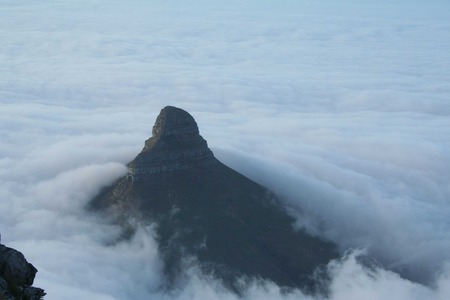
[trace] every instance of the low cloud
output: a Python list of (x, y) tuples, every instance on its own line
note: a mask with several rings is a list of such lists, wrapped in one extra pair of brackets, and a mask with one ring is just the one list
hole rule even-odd
[[(188, 282), (171, 293), (159, 289), (164, 282), (159, 255), (151, 226), (139, 229), (131, 241), (120, 240), (121, 230), (100, 216), (83, 210), (87, 202), (103, 187), (126, 173), (126, 165), (142, 148), (160, 109), (166, 105), (177, 105), (192, 113), (218, 159), (275, 191), (296, 218), (298, 226), (336, 242), (347, 255), (329, 265), (332, 277), (329, 299), (447, 299), (450, 294), (450, 224), (449, 139), (450, 118), (448, 71), (448, 3), (442, 1), (397, 3), (315, 2), (280, 2), (196, 1), (186, 4), (179, 1), (57, 1), (0, 2), (1, 69), (0, 92), (0, 227), (3, 242), (21, 251), (39, 270), (35, 284), (47, 290), (46, 299), (238, 299), (217, 281), (191, 268)], [(252, 281), (243, 292), (243, 299), (318, 299), (299, 290), (286, 291), (269, 282)], [(385, 266), (369, 268), (358, 262), (359, 248)]]

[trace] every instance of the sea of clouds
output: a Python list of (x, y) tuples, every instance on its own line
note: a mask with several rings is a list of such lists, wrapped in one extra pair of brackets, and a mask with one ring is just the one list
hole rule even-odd
[[(203, 134), (218, 159), (275, 191), (297, 219), (296, 225), (337, 243), (346, 255), (328, 266), (332, 277), (329, 299), (448, 299), (450, 295), (450, 50), (450, 3), (446, 1), (306, 1), (228, 1), (72, 0), (12, 1), (0, 0), (0, 229), (3, 243), (21, 251), (39, 269), (35, 284), (47, 291), (46, 299), (237, 299), (218, 282), (191, 269), (188, 282), (172, 293), (162, 291), (161, 263), (151, 227), (140, 229), (130, 241), (120, 240), (120, 229), (95, 214), (86, 212), (84, 206), (100, 189), (126, 173), (125, 165), (140, 151), (161, 108), (168, 104), (187, 109), (196, 119)], [(297, 290), (286, 292), (269, 282), (254, 281), (243, 292), (244, 299), (316, 299)], [(375, 258), (384, 268), (369, 269), (358, 263), (361, 252)]]

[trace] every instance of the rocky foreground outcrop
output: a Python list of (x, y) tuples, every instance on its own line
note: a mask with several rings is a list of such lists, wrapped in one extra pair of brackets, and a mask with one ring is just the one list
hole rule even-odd
[(152, 137), (147, 140), (143, 149), (129, 165), (128, 174), (106, 189), (90, 202), (90, 208), (102, 211), (124, 225), (127, 218), (155, 225), (159, 250), (164, 261), (164, 270), (169, 283), (179, 282), (180, 276), (189, 266), (189, 262), (195, 261), (202, 271), (223, 281), (225, 285), (238, 292), (243, 278), (266, 279), (285, 287), (301, 287), (315, 291), (320, 283), (317, 279), (318, 270), (338, 255), (335, 245), (293, 228), (294, 219), (288, 214), (274, 194), (248, 178), (226, 166), (216, 159), (201, 135), (194, 119), (188, 112), (175, 107), (169, 106), (162, 109), (152, 130)]
[(0, 244), (0, 300), (37, 300), (42, 299), (45, 294), (46, 294), (43, 289), (37, 288), (32, 286), (37, 270), (34, 266), (27, 261), (22, 253), (16, 250)]

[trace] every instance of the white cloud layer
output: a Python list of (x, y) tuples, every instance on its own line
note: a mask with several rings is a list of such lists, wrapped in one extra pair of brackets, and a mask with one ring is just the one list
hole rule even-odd
[[(342, 249), (364, 249), (390, 270), (370, 270), (359, 264), (355, 252), (329, 266), (333, 277), (329, 299), (448, 299), (450, 295), (450, 120), (450, 62), (448, 58), (450, 22), (450, 4), (446, 1), (380, 1), (369, 3), (358, 1), (218, 1), (159, 1), (53, 0), (12, 2), (0, 0), (0, 228), (3, 242), (20, 250), (40, 270), (35, 283), (48, 291), (47, 299), (237, 299), (213, 279), (193, 273), (189, 282), (177, 292), (166, 294), (158, 289), (162, 281), (161, 266), (151, 228), (142, 228), (131, 241), (117, 241), (121, 230), (96, 216), (85, 212), (84, 206), (99, 189), (125, 173), (125, 166), (140, 150), (160, 109), (166, 105), (175, 105), (190, 111), (199, 123), (201, 132), (221, 160), (278, 193), (298, 218), (298, 225), (338, 243)], [(313, 299), (299, 291), (285, 292), (271, 283), (253, 282), (244, 293), (244, 299)], [(398, 271), (417, 281), (400, 278)]]

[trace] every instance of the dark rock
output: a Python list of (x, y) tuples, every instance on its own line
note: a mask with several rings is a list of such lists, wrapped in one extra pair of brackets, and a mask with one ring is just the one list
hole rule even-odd
[(22, 297), (25, 299), (42, 299), (46, 294), (43, 289), (35, 287), (26, 287), (24, 289)]
[(182, 109), (169, 106), (161, 110), (152, 131), (152, 137), (147, 140), (142, 151), (129, 165), (128, 179), (136, 181), (151, 181), (165, 172), (168, 177), (173, 172), (198, 168), (201, 165), (206, 165), (213, 162), (213, 155), (206, 142), (200, 135), (197, 124), (191, 115)]
[(9, 282), (21, 286), (27, 286), (32, 285), (36, 274), (37, 270), (32, 264), (28, 263), (23, 254), (15, 249), (9, 248), (3, 245), (0, 245), (0, 273), (3, 278)]
[(11, 293), (8, 288), (8, 284), (4, 279), (0, 277), (0, 299), (3, 300), (14, 300), (14, 296)]
[(165, 263), (165, 273), (171, 282), (176, 282), (185, 267), (185, 262), (194, 257), (199, 263), (203, 271), (220, 279), (235, 291), (239, 291), (239, 277), (268, 279), (284, 287), (305, 287), (312, 290), (320, 289), (320, 284), (314, 277), (319, 269), (324, 266), (332, 259), (337, 257), (336, 247), (330, 243), (293, 229), (294, 219), (288, 215), (278, 200), (270, 191), (221, 163), (214, 156), (204, 139), (200, 136), (196, 122), (186, 111), (170, 106), (162, 110), (153, 128), (153, 136), (145, 142), (144, 148), (129, 165), (128, 175), (106, 189), (89, 204), (91, 208), (105, 211), (109, 214), (116, 216), (119, 222), (126, 224), (127, 217), (137, 218), (145, 222), (157, 224), (156, 231), (158, 236), (159, 248)]
[[(31, 287), (33, 283), (37, 270), (34, 266), (27, 261), (22, 253), (14, 249), (1, 245), (0, 246), (0, 294), (3, 294), (6, 299), (12, 295), (17, 299), (28, 299), (32, 300), (37, 299), (41, 299), (45, 294), (42, 289)], [(38, 290), (41, 292), (34, 292)], [(6, 282), (6, 288), (4, 287)]]
[(0, 290), (6, 290), (8, 288), (8, 284), (7, 283), (4, 279), (0, 277)]

